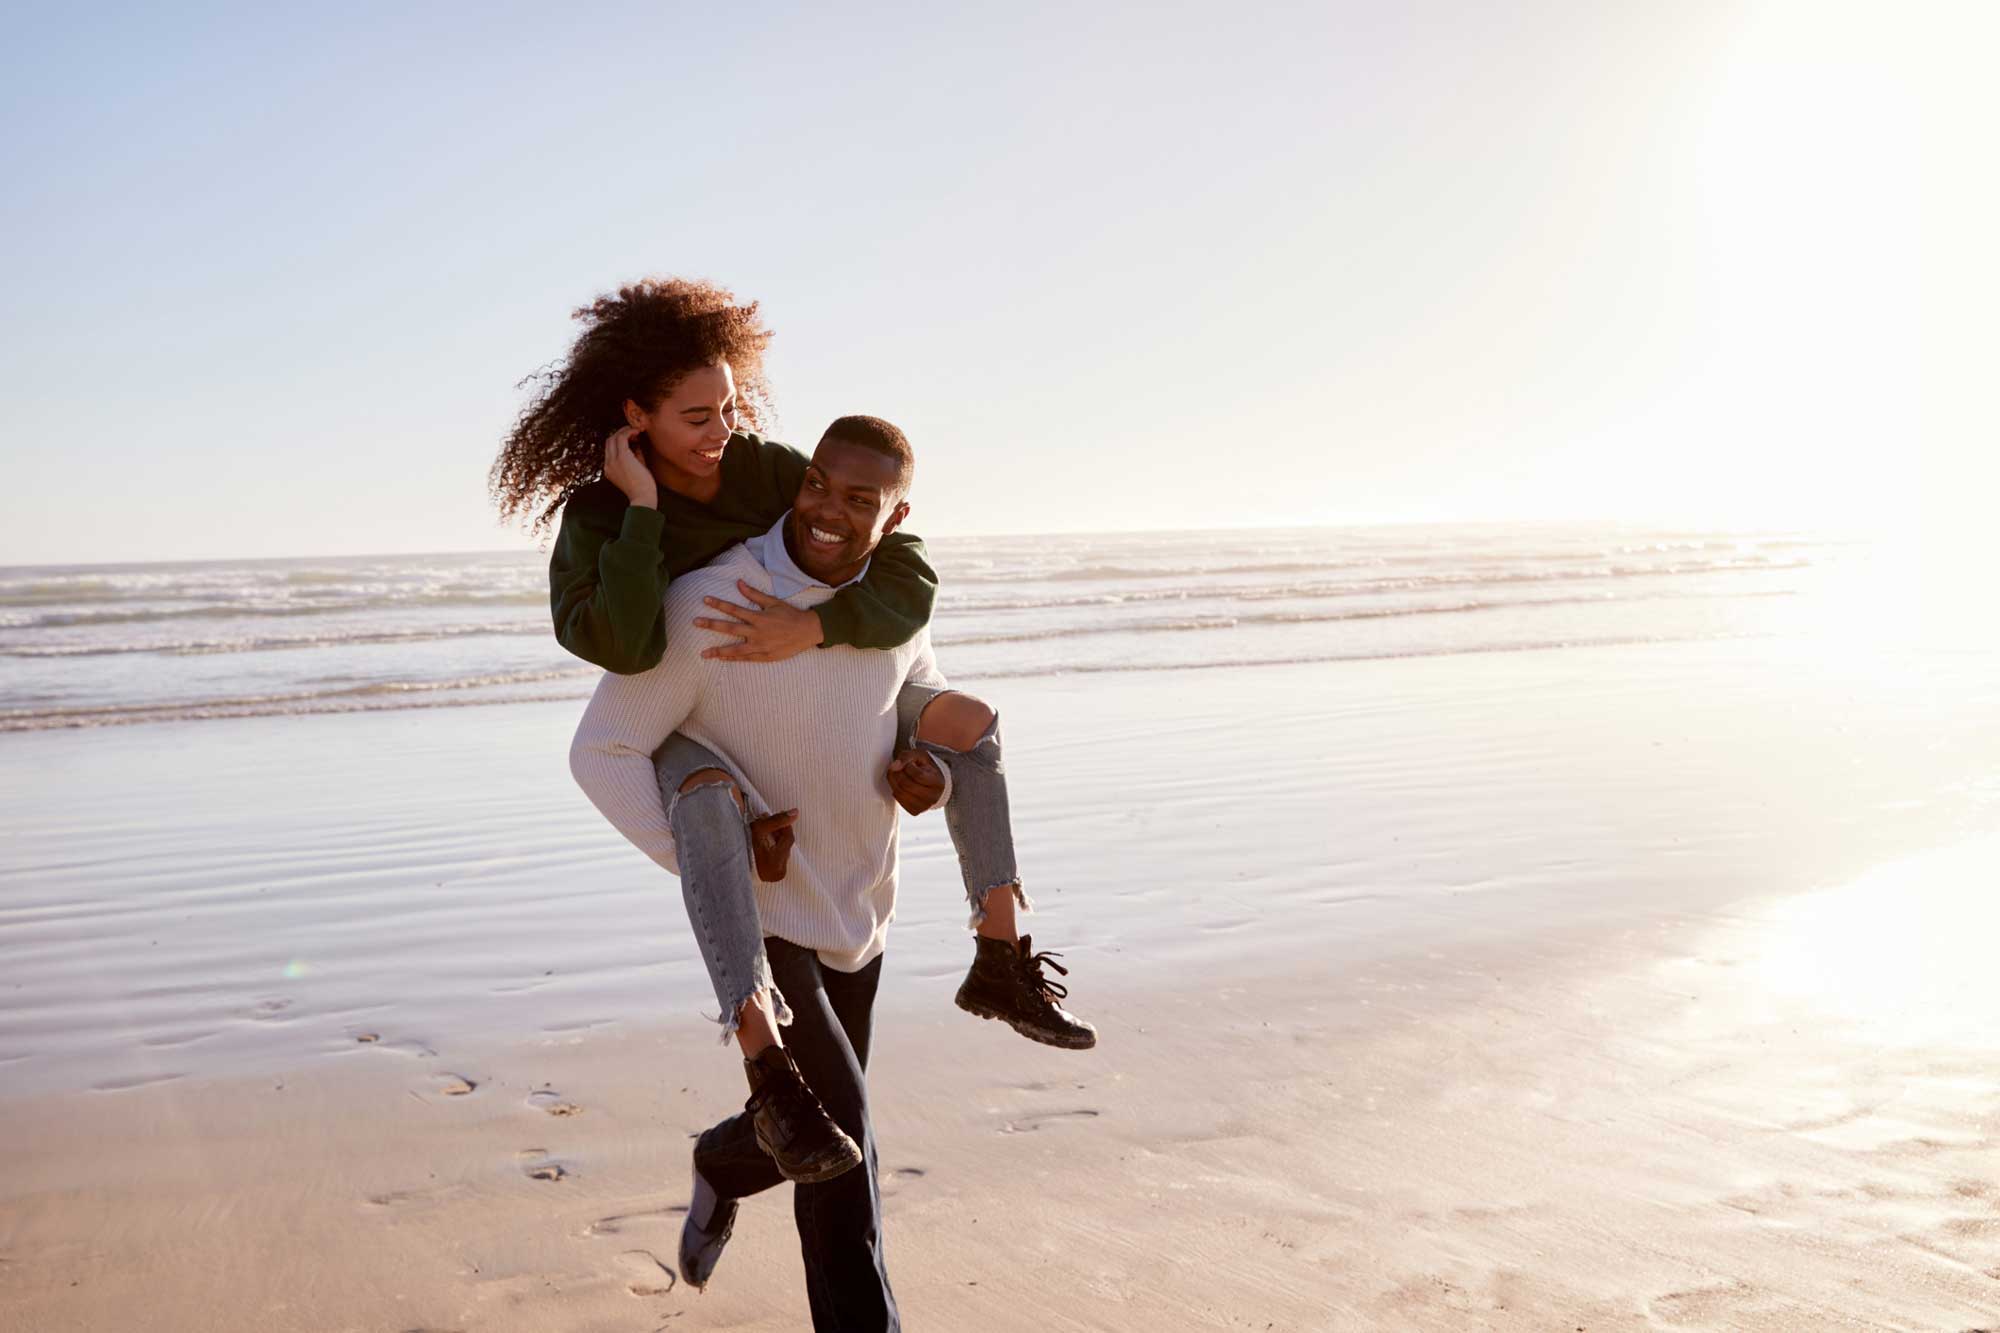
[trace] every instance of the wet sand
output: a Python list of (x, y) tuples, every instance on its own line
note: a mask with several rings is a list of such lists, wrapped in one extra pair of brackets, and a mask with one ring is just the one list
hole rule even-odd
[[(1987, 659), (1884, 670), (1714, 643), (1121, 678), (977, 685), (1003, 707), (1038, 945), (1064, 949), (1078, 1004), (1104, 1031), (1094, 1054), (1045, 1051), (950, 1007), (966, 948), (938, 821), (909, 824), (903, 904), (886, 967), (873, 1070), (893, 1277), (911, 1328), (1944, 1328), (2000, 1327), (2000, 987), (1991, 970), (2000, 712)], [(741, 1100), (734, 1060), (716, 1049), (672, 885), (601, 825), (542, 752), (558, 755), (574, 710), (533, 705), (364, 721), (305, 718), (144, 729), (10, 747), (0, 774), (23, 821), (10, 830), (0, 946), (13, 982), (0, 1028), (0, 1122), (11, 1148), (0, 1192), (0, 1329), (792, 1329), (806, 1322), (789, 1207), (779, 1193), (751, 1201), (708, 1292), (683, 1292), (670, 1276), (691, 1135)]]

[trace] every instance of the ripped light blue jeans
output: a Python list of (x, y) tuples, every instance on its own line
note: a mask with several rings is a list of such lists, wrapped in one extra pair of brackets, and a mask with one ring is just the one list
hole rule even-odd
[[(662, 798), (674, 839), (689, 920), (716, 993), (724, 1043), (735, 1034), (744, 1004), (760, 992), (769, 992), (775, 1021), (789, 1025), (793, 1016), (772, 977), (754, 897), (748, 823), (755, 814), (740, 807), (732, 783), (720, 780), (681, 790), (691, 776), (704, 769), (730, 769), (715, 751), (676, 732), (653, 755)], [(1009, 886), (1023, 911), (1032, 907), (1019, 885), (998, 717), (974, 746), (963, 752), (914, 737), (924, 709), (945, 690), (909, 682), (898, 694), (898, 749), (922, 749), (950, 768), (952, 791), (944, 813), (971, 909), (970, 927), (983, 922), (986, 891)], [(810, 820), (811, 810), (801, 810), (800, 820)]]

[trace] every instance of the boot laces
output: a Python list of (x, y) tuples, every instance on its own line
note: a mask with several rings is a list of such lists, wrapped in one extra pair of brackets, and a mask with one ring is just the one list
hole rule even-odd
[(1067, 968), (1052, 960), (1062, 955), (1055, 951), (1043, 951), (1037, 953), (1019, 955), (1019, 964), (1022, 979), (1036, 998), (1052, 1003), (1067, 997), (1066, 986), (1045, 976), (1041, 970), (1044, 965), (1063, 975), (1068, 975)]

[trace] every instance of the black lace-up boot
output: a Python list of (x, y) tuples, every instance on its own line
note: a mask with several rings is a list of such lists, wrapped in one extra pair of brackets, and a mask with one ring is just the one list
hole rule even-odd
[(1052, 961), (1059, 954), (1032, 952), (1031, 937), (1023, 934), (1016, 945), (982, 936), (976, 937), (976, 959), (956, 995), (957, 1006), (979, 1016), (1005, 1022), (1023, 1035), (1038, 1042), (1068, 1049), (1089, 1049), (1096, 1044), (1096, 1028), (1063, 1009), (1057, 1002), (1067, 996), (1066, 987), (1043, 974), (1044, 965), (1065, 976), (1068, 969)]
[(860, 1164), (863, 1156), (855, 1141), (828, 1116), (821, 1103), (802, 1078), (787, 1051), (772, 1045), (744, 1065), (753, 1091), (744, 1108), (753, 1115), (756, 1140), (788, 1180), (814, 1184), (831, 1179)]

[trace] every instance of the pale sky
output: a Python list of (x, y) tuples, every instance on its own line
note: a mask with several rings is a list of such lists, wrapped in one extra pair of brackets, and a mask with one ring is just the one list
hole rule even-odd
[(808, 447), (832, 416), (869, 411), (905, 426), (921, 460), (911, 526), (923, 535), (1299, 523), (1600, 518), (1779, 527), (1979, 519), (1996, 483), (2000, 196), (1993, 168), (2000, 5), (1463, 1), (1459, 3), (934, 6), (385, 5), (100, 8), (10, 16), (0, 63), (0, 239), (9, 262), (0, 343), (0, 564), (522, 548), (485, 497), (486, 468), (523, 398), (515, 383), (569, 345), (571, 308), (636, 276), (677, 274), (715, 279), (764, 304), (783, 439)]

